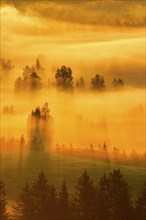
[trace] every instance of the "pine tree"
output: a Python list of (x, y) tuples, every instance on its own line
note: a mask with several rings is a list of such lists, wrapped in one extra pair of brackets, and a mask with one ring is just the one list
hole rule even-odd
[(132, 210), (131, 194), (127, 183), (124, 179), (122, 173), (121, 174), (120, 170), (113, 170), (113, 172), (107, 177), (103, 177), (99, 184), (99, 191), (102, 199), (101, 200), (103, 203), (105, 210), (105, 214), (106, 212), (110, 219), (115, 220), (129, 220), (133, 217), (131, 216)]
[(57, 202), (58, 204), (57, 198), (56, 187), (55, 189), (54, 185), (52, 185), (49, 187), (48, 202), (47, 212), (48, 218), (50, 220), (56, 220), (58, 215), (57, 208)]
[(139, 196), (138, 197), (136, 201), (136, 218), (141, 220), (145, 220), (146, 218), (146, 182), (145, 182), (143, 187), (141, 191)]
[(5, 220), (9, 219), (8, 218), (8, 214), (6, 210), (7, 201), (5, 189), (5, 185), (3, 181), (0, 181), (0, 219)]
[(92, 181), (87, 173), (87, 171), (86, 170), (80, 178), (79, 177), (78, 183), (75, 187), (74, 193), (72, 197), (72, 204), (73, 214), (77, 219), (86, 220), (90, 220), (95, 218), (95, 188)]
[(13, 219), (20, 220), (33, 220), (34, 218), (34, 213), (35, 215), (34, 211), (33, 200), (31, 192), (31, 190), (28, 184), (26, 183), (22, 190), (22, 191), (19, 196), (16, 203), (13, 208)]
[(108, 177), (104, 174), (102, 178), (100, 180), (98, 185), (96, 194), (97, 196), (97, 201), (96, 199), (97, 205), (97, 212), (96, 214), (99, 220), (107, 220), (110, 213), (109, 206), (110, 201), (109, 200), (108, 192), (109, 186), (109, 182)]
[(59, 202), (58, 206), (59, 210), (59, 219), (62, 220), (66, 220), (70, 219), (70, 214), (69, 199), (69, 195), (65, 181), (63, 181), (63, 182), (60, 189), (59, 196)]
[(36, 180), (33, 184), (32, 187), (32, 193), (34, 201), (35, 217), (36, 215), (35, 220), (43, 220), (48, 219), (47, 215), (48, 211), (49, 201), (49, 193), (50, 187), (48, 183), (48, 180), (46, 176), (43, 171), (41, 171)]

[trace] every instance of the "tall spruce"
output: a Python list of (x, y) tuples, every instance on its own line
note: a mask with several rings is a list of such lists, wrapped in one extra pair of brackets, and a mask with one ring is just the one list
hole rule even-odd
[(6, 210), (7, 201), (5, 189), (5, 185), (3, 181), (0, 181), (0, 219), (5, 220), (9, 219), (8, 218), (8, 214)]
[(145, 220), (146, 218), (146, 182), (145, 182), (143, 187), (141, 191), (139, 196), (138, 197), (136, 201), (136, 218), (141, 220)]
[(85, 171), (79, 179), (77, 184), (75, 187), (74, 193), (72, 197), (72, 203), (73, 215), (74, 215), (76, 219), (85, 220), (94, 220), (95, 218), (95, 203), (96, 205), (95, 198), (95, 188), (92, 181), (87, 173), (87, 171)]
[(64, 180), (60, 188), (59, 197), (58, 205), (59, 213), (59, 220), (67, 220), (71, 218), (70, 212), (69, 201), (69, 195), (65, 181)]
[(101, 198), (101, 202), (103, 202), (103, 204), (102, 209), (104, 206), (105, 211), (104, 211), (107, 215), (109, 219), (116, 220), (132, 220), (132, 206), (131, 195), (129, 187), (127, 183), (124, 179), (122, 173), (121, 174), (120, 170), (112, 170), (114, 171), (110, 173), (108, 177), (103, 177), (100, 182), (99, 185), (99, 190)]
[(48, 219), (47, 213), (48, 215), (49, 198), (49, 191), (50, 187), (48, 183), (48, 180), (44, 172), (42, 170), (38, 176), (38, 177), (32, 185), (32, 194), (34, 202), (35, 218), (35, 220), (44, 220)]
[(54, 185), (52, 185), (49, 187), (48, 202), (47, 212), (48, 218), (50, 220), (56, 220), (58, 216), (58, 212), (57, 207), (58, 209), (57, 205), (58, 201), (57, 200), (57, 196), (56, 187), (55, 189)]
[(35, 216), (35, 214), (33, 199), (31, 192), (31, 190), (28, 184), (26, 183), (23, 188), (22, 191), (17, 199), (17, 201), (14, 206), (13, 209), (13, 219), (18, 220), (33, 220)]

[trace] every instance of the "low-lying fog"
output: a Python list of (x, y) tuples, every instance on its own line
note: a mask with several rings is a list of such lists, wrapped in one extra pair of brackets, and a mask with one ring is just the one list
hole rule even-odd
[(145, 91), (142, 89), (128, 89), (120, 91), (109, 91), (105, 92), (83, 91), (66, 92), (60, 91), (54, 88), (44, 88), (36, 92), (25, 93), (25, 92), (19, 94), (8, 88), (2, 91), (1, 100), (1, 107), (13, 105), (13, 113), (10, 114), (6, 113), (2, 113), (1, 120), (1, 136), (19, 138), (23, 134), (26, 139), (28, 138), (27, 122), (32, 110), (39, 106), (42, 107), (48, 101), (51, 116), (53, 117), (53, 139), (52, 148), (55, 148), (57, 143), (61, 145), (70, 146), (71, 144), (75, 147), (86, 147), (91, 144), (96, 147), (105, 143), (111, 148), (116, 147), (122, 150), (130, 151), (134, 150), (139, 152), (144, 151), (145, 143), (145, 125), (144, 121), (145, 115), (145, 109), (144, 105), (145, 99)]

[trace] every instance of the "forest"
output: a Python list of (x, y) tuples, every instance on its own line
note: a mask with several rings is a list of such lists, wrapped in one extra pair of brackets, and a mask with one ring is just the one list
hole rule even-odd
[(7, 195), (5, 189), (5, 185), (3, 181), (0, 182), (0, 215), (2, 220), (139, 220), (145, 220), (146, 214), (146, 182), (144, 183), (142, 188), (137, 198), (133, 199), (132, 192), (128, 184), (123, 175), (119, 169), (114, 170), (107, 175), (103, 174), (101, 178), (98, 183), (93, 182), (87, 171), (84, 171), (82, 175), (78, 179), (76, 183), (72, 192), (68, 191), (68, 189), (65, 179), (58, 190), (52, 183), (50, 186), (48, 178), (45, 173), (41, 170), (36, 179), (30, 185), (27, 181), (24, 185), (13, 206), (9, 212), (7, 209)]

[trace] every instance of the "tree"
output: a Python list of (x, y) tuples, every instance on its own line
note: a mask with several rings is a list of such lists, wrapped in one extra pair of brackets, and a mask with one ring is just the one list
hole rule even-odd
[(124, 179), (122, 173), (121, 174), (120, 170), (112, 170), (114, 171), (110, 173), (108, 177), (104, 176), (101, 180), (98, 187), (101, 198), (102, 203), (102, 207), (105, 211), (104, 212), (105, 214), (106, 212), (109, 217), (109, 219), (116, 220), (130, 220), (132, 217), (132, 208), (131, 195), (129, 187), (127, 183)]
[(59, 196), (58, 209), (59, 207), (59, 219), (62, 220), (66, 220), (70, 219), (71, 216), (70, 215), (69, 199), (69, 195), (65, 181), (63, 181), (63, 182), (60, 189)]
[(36, 64), (34, 65), (34, 69), (37, 71), (44, 71), (45, 70), (40, 63), (40, 60), (38, 59), (36, 59)]
[(101, 76), (97, 74), (91, 79), (91, 88), (95, 90), (103, 90), (105, 87), (105, 81), (103, 77), (104, 76)]
[(0, 181), (0, 216), (2, 220), (7, 220), (8, 218), (8, 214), (6, 210), (7, 201), (5, 189), (5, 185), (3, 181)]
[(99, 220), (107, 220), (109, 217), (110, 210), (109, 209), (109, 202), (110, 204), (108, 193), (109, 186), (109, 182), (108, 177), (107, 178), (105, 174), (104, 174), (102, 178), (100, 179), (97, 189), (96, 194), (97, 198), (96, 196), (97, 214), (96, 212), (97, 218)]
[(39, 106), (34, 109), (36, 110), (32, 110), (31, 114), (28, 119), (28, 136), (30, 144), (30, 147), (34, 150), (44, 150), (48, 145), (50, 146), (52, 142), (53, 130), (53, 118), (50, 113), (50, 109), (49, 108), (48, 103), (45, 103), (43, 107), (40, 108)]
[(8, 72), (12, 70), (14, 67), (14, 65), (12, 65), (12, 61), (9, 59), (7, 60), (3, 58), (1, 58), (0, 61), (0, 71)]
[(49, 187), (48, 202), (48, 206), (47, 211), (48, 219), (51, 220), (56, 220), (58, 215), (57, 208), (57, 201), (58, 203), (57, 199), (56, 188), (55, 189), (54, 185), (52, 185)]
[(49, 193), (50, 187), (48, 183), (48, 180), (46, 176), (42, 170), (38, 176), (38, 177), (35, 181), (32, 186), (32, 194), (34, 202), (35, 218), (35, 220), (45, 220), (49, 218), (47, 218), (49, 203)]
[(123, 80), (119, 78), (120, 79), (116, 79), (114, 78), (112, 82), (112, 86), (115, 88), (120, 88), (124, 86), (124, 84)]
[(76, 87), (79, 88), (84, 88), (85, 86), (85, 81), (83, 77), (80, 77), (80, 78), (76, 80)]
[(26, 183), (22, 190), (22, 191), (19, 196), (16, 203), (13, 208), (13, 219), (20, 220), (33, 220), (35, 216), (34, 203), (32, 195), (31, 190), (28, 184)]
[(20, 144), (22, 147), (25, 143), (24, 135), (22, 134), (20, 138)]
[(95, 188), (92, 181), (87, 173), (87, 171), (86, 170), (78, 180), (78, 184), (75, 187), (74, 193), (72, 197), (72, 204), (73, 214), (77, 219), (84, 220), (90, 220), (95, 218), (95, 209), (96, 211), (95, 203), (96, 205), (95, 198)]
[(37, 60), (36, 63), (36, 65), (31, 66), (31, 67), (27, 65), (23, 68), (23, 70), (22, 77), (18, 77), (15, 82), (15, 89), (19, 91), (22, 90), (28, 90), (32, 89), (33, 90), (42, 88), (42, 84), (41, 80), (42, 80), (39, 75), (42, 70), (44, 70), (41, 66), (39, 60)]
[(41, 65), (39, 59), (36, 59), (36, 64), (32, 66), (30, 66), (26, 65), (23, 69), (23, 75), (24, 79), (29, 79), (32, 73), (35, 72), (37, 75), (42, 73), (43, 71), (44, 73), (44, 69)]
[(72, 71), (70, 67), (67, 67), (63, 65), (60, 69), (58, 68), (55, 75), (56, 81), (56, 85), (60, 88), (64, 89), (68, 89), (73, 87), (73, 80)]
[(135, 208), (136, 206), (136, 218), (141, 220), (145, 220), (146, 218), (146, 182), (145, 182), (143, 187), (141, 191), (139, 196), (138, 197), (136, 201)]

